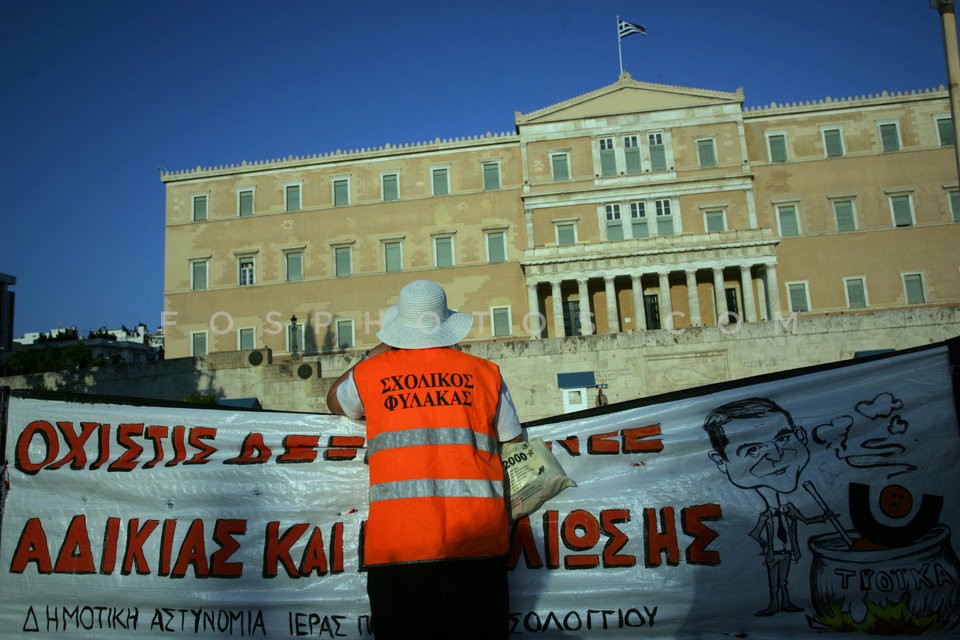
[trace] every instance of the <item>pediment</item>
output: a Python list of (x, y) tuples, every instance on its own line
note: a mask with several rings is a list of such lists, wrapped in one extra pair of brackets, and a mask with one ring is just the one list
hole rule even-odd
[(722, 104), (743, 102), (743, 93), (741, 88), (734, 92), (724, 92), (649, 83), (634, 80), (625, 72), (617, 82), (597, 90), (527, 114), (515, 113), (516, 125), (547, 123), (567, 120), (609, 116), (614, 115), (699, 107)]

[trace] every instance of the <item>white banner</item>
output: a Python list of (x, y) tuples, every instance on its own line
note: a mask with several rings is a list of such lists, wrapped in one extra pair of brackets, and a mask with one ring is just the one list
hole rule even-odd
[[(619, 405), (528, 426), (528, 434), (545, 440), (575, 484), (514, 525), (511, 556), (511, 635), (541, 638), (601, 638), (788, 637), (833, 630), (893, 635), (958, 634), (960, 575), (955, 535), (960, 528), (960, 439), (949, 349), (954, 343), (873, 359)], [(255, 638), (370, 638), (373, 634), (357, 547), (367, 504), (363, 424), (334, 416), (69, 402), (11, 397), (7, 409), (4, 455), (7, 462), (0, 542), (0, 637), (153, 638), (181, 636)]]

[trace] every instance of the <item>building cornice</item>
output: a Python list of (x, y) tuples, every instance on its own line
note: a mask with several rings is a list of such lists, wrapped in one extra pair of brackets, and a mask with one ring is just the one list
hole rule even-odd
[(770, 116), (799, 115), (811, 115), (819, 112), (874, 107), (906, 102), (917, 102), (927, 100), (948, 99), (948, 93), (942, 84), (936, 89), (901, 91), (890, 93), (886, 91), (876, 94), (838, 98), (827, 97), (819, 100), (787, 103), (779, 103), (773, 102), (767, 105), (744, 107), (743, 116), (745, 121)]
[(393, 145), (388, 143), (380, 146), (348, 150), (337, 149), (331, 152), (291, 156), (274, 159), (204, 167), (199, 166), (193, 169), (167, 171), (161, 172), (161, 182), (166, 183), (230, 176), (232, 175), (295, 169), (320, 165), (333, 165), (340, 163), (396, 157), (410, 154), (440, 151), (518, 143), (519, 137), (515, 132), (487, 133), (486, 134), (451, 138), (437, 138), (432, 141), (426, 141)]
[(698, 260), (719, 260), (725, 258), (773, 258), (779, 240), (770, 229), (756, 229), (703, 234), (596, 243), (589, 245), (579, 245), (544, 247), (526, 250), (520, 262), (527, 277), (564, 273), (563, 269), (556, 271), (557, 265), (574, 263), (580, 264), (583, 269), (594, 270), (610, 264), (643, 266), (670, 265), (686, 262), (693, 262), (691, 256), (696, 256)]

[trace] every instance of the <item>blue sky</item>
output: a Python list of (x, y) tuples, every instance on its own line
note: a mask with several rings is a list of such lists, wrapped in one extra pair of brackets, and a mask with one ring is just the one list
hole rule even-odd
[(622, 41), (624, 68), (637, 80), (724, 91), (744, 89), (746, 106), (936, 87), (947, 84), (939, 17), (926, 0), (806, 0), (802, 2), (718, 0), (521, 0), (384, 2), (263, 1), (0, 0), (0, 178), (2, 237), (0, 272), (17, 276), (15, 334), (74, 325), (82, 331), (143, 323), (156, 330), (163, 307), (164, 194), (157, 167), (173, 170), (513, 130), (515, 111), (529, 112), (616, 82), (619, 70), (615, 16), (646, 26), (649, 35), (631, 35)]

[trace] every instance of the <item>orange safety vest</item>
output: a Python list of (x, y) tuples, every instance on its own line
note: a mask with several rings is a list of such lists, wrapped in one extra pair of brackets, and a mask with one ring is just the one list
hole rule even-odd
[(494, 423), (502, 380), (497, 366), (489, 361), (446, 347), (429, 349), (393, 350), (362, 362), (354, 369), (354, 377), (366, 416), (370, 491), (370, 507), (364, 533), (363, 554), (364, 566), (436, 560), (490, 557), (508, 553), (509, 533), (503, 486), (504, 478)]

